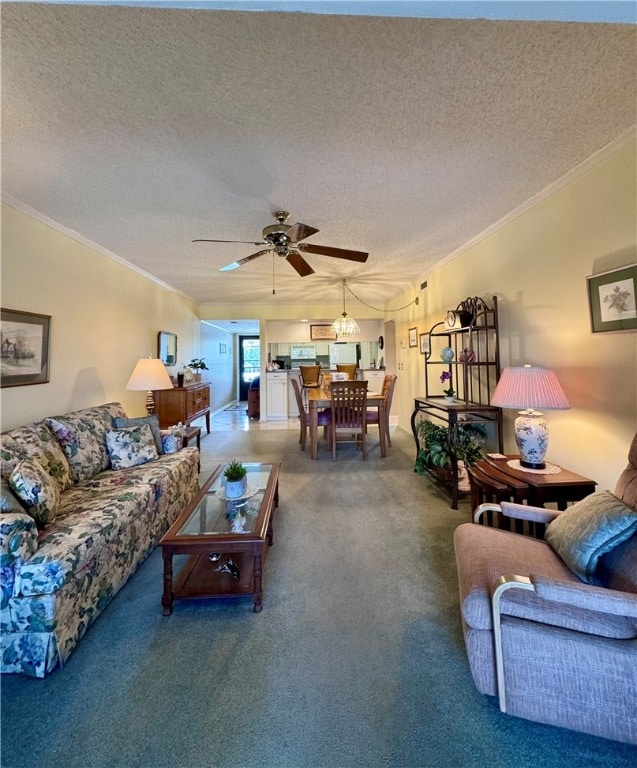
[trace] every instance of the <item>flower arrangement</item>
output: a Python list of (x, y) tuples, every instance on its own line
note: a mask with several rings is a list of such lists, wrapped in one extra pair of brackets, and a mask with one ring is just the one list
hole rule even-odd
[(440, 380), (443, 385), (448, 382), (448, 388), (443, 390), (443, 394), (447, 397), (454, 398), (455, 394), (452, 384), (452, 375), (449, 371), (445, 371), (440, 375)]
[(205, 362), (205, 358), (193, 358), (187, 366), (192, 369), (198, 373), (202, 370), (209, 370)]

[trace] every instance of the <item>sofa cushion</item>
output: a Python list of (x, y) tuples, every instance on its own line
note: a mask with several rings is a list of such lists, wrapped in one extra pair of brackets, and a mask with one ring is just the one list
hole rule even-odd
[(112, 467), (115, 470), (130, 468), (158, 459), (158, 455), (151, 429), (147, 423), (142, 425), (106, 431), (106, 442)]
[(0, 478), (0, 512), (4, 513), (15, 512), (24, 512), (25, 508), (14, 494), (8, 481), (3, 478)]
[(70, 465), (72, 479), (76, 483), (83, 481), (108, 468), (110, 464), (105, 438), (106, 431), (112, 428), (112, 419), (119, 417), (125, 417), (126, 413), (119, 403), (110, 403), (105, 405), (84, 409), (65, 415), (45, 419), (46, 424), (50, 427), (61, 445)]
[(54, 522), (60, 501), (60, 491), (55, 481), (35, 458), (27, 458), (20, 461), (13, 471), (9, 479), (9, 484), (19, 499), (23, 502), (25, 510), (35, 521), (39, 529)]
[(12, 472), (20, 461), (28, 457), (37, 456), (39, 461), (45, 468), (50, 476), (54, 478), (62, 492), (72, 486), (72, 481), (70, 469), (67, 458), (54, 434), (44, 421), (23, 426), (2, 434), (1, 438), (0, 459), (0, 473), (3, 479), (8, 480)]
[(608, 491), (603, 491), (591, 495), (571, 506), (548, 525), (545, 536), (546, 540), (562, 559), (572, 572), (588, 583), (599, 584), (599, 580), (595, 574), (600, 557), (609, 552), (619, 544), (630, 538), (637, 529), (637, 511), (629, 508), (619, 499)]
[[(122, 539), (122, 531), (133, 526), (138, 518), (144, 519), (145, 510), (152, 509), (154, 490), (151, 486), (141, 484), (132, 477), (118, 477), (119, 473), (107, 473), (115, 482), (109, 489), (104, 483), (98, 490), (88, 489), (80, 485), (69, 490), (63, 496), (57, 521), (40, 537), (37, 552), (23, 563), (16, 576), (15, 596), (51, 594), (59, 590), (70, 579), (91, 566), (104, 546)], [(127, 551), (121, 551), (119, 557), (128, 558)]]
[(143, 424), (149, 424), (152, 433), (158, 455), (164, 453), (162, 446), (162, 438), (159, 423), (159, 418), (157, 414), (152, 414), (144, 417), (131, 418), (117, 417), (113, 419), (113, 425), (117, 430), (126, 427), (130, 427), (139, 426)]
[[(522, 535), (467, 522), (456, 529), (454, 536), (462, 616), (467, 625), (478, 630), (492, 630), (491, 594), (497, 579), (501, 576), (541, 574), (543, 578), (561, 582), (582, 584), (546, 542)], [(535, 592), (524, 590), (509, 590), (503, 594), (500, 602), (502, 614), (514, 617), (611, 638), (637, 638), (637, 622), (622, 616), (611, 616), (596, 611), (553, 603), (541, 598)]]

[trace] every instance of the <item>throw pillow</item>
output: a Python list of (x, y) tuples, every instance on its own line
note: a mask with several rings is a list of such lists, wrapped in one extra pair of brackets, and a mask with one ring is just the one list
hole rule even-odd
[(90, 479), (108, 466), (107, 455), (104, 445), (90, 422), (68, 417), (45, 418), (46, 423), (55, 435), (62, 448), (69, 462), (72, 477), (75, 483)]
[(134, 427), (127, 427), (117, 430), (109, 430), (106, 434), (106, 442), (113, 470), (129, 468), (143, 464), (158, 458), (158, 454), (150, 427), (147, 423)]
[(182, 448), (183, 438), (172, 430), (162, 430), (161, 434), (163, 453), (168, 454), (176, 453)]
[(15, 467), (9, 479), (9, 484), (16, 495), (23, 503), (27, 513), (34, 519), (38, 528), (42, 528), (54, 522), (59, 504), (60, 498), (59, 487), (55, 481), (35, 458), (31, 457), (23, 460)]
[(591, 495), (571, 506), (548, 525), (545, 538), (571, 571), (589, 584), (599, 584), (595, 572), (599, 559), (628, 538), (637, 531), (637, 511), (631, 509), (609, 491), (603, 491)]
[(13, 492), (8, 481), (3, 478), (0, 481), (0, 512), (5, 513), (12, 513), (17, 512), (24, 513), (25, 509)]
[(144, 417), (133, 418), (117, 417), (113, 419), (113, 426), (117, 429), (138, 426), (144, 424), (148, 424), (151, 429), (158, 455), (164, 453), (162, 446), (162, 440), (159, 423), (159, 418), (157, 414), (152, 414)]

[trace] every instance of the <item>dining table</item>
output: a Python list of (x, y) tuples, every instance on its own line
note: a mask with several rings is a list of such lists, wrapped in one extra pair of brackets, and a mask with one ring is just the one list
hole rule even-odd
[[(320, 387), (308, 389), (307, 394), (309, 410), (309, 422), (311, 453), (311, 459), (316, 460), (318, 453), (318, 411), (322, 408), (329, 408), (331, 405), (331, 389)], [(377, 408), (379, 412), (379, 424), (383, 426), (385, 418), (385, 409), (386, 397), (380, 393), (367, 393), (367, 408)], [(380, 448), (381, 458), (386, 456), (386, 430), (380, 427), (379, 432)]]

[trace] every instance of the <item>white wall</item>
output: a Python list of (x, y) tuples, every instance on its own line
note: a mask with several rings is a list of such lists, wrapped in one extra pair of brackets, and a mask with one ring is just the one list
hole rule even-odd
[[(145, 392), (128, 392), (124, 388), (139, 357), (157, 356), (157, 332), (164, 329), (178, 334), (178, 368), (199, 351), (199, 322), (193, 302), (10, 206), (2, 205), (2, 307), (51, 315), (50, 383), (2, 389), (0, 417), (2, 429), (6, 430), (44, 417), (111, 401), (121, 401), (130, 415), (142, 415), (145, 411)], [(176, 374), (176, 366), (167, 370)]]
[(235, 335), (214, 326), (206, 322), (201, 322), (201, 356), (204, 357), (209, 370), (203, 372), (203, 379), (211, 381), (211, 408), (213, 412), (219, 410), (236, 399), (237, 382), (235, 352)]

